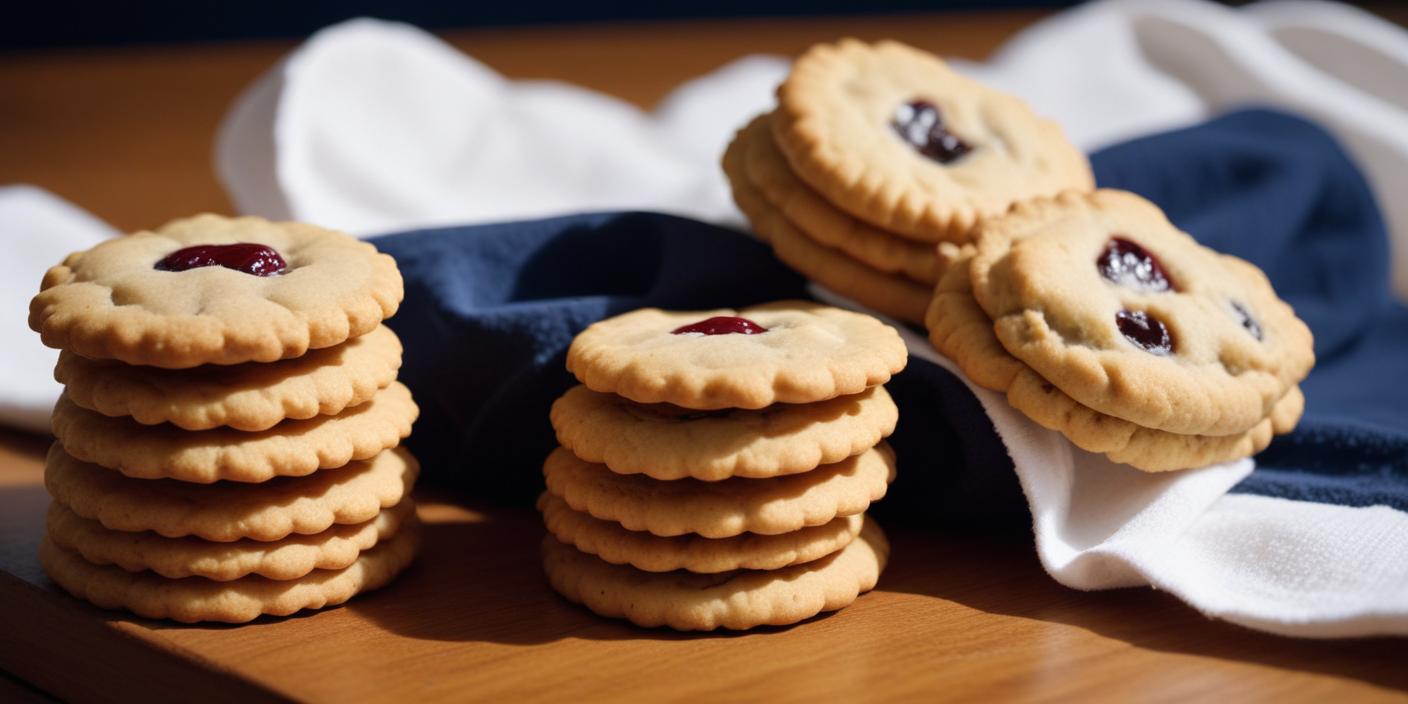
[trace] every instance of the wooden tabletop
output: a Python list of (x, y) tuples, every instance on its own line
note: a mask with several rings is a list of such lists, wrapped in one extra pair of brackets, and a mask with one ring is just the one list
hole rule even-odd
[[(555, 597), (541, 575), (536, 548), (542, 528), (530, 509), (480, 506), (469, 497), (420, 492), (427, 544), (415, 567), (389, 588), (328, 612), (237, 627), (181, 627), (97, 610), (57, 593), (39, 571), (35, 554), (46, 504), (40, 460), (49, 440), (0, 431), (0, 671), (0, 700), (180, 698), (345, 700), (574, 699), (995, 699), (1310, 700), (1403, 698), (1408, 688), (1408, 640), (1300, 641), (1264, 635), (1205, 618), (1168, 596), (1145, 588), (1086, 594), (1060, 587), (1041, 570), (1028, 539), (971, 538), (892, 527), (894, 556), (877, 589), (846, 610), (792, 627), (728, 635), (683, 635), (600, 619)], [(294, 45), (290, 41), (10, 54), (0, 60), (0, 183), (29, 182), (53, 190), (122, 229), (135, 229), (201, 210), (230, 210), (209, 163), (215, 127), (232, 97)], [(813, 42), (843, 35), (898, 38), (941, 53), (978, 58), (1039, 15), (1028, 12), (855, 19), (781, 20), (520, 29), (450, 33), (450, 41), (509, 76), (568, 79), (648, 107), (676, 84), (750, 52), (794, 54)]]

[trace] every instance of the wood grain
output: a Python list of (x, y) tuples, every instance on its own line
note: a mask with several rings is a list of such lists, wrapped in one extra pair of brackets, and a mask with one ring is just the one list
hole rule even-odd
[[(0, 433), (0, 644), (0, 668), (56, 696), (73, 700), (200, 697), (217, 700), (413, 701), (422, 699), (897, 700), (1088, 699), (1289, 701), (1402, 699), (1408, 687), (1408, 640), (1299, 641), (1264, 635), (1204, 618), (1167, 596), (1145, 588), (1086, 594), (1059, 587), (1039, 568), (1028, 539), (985, 541), (889, 525), (895, 556), (878, 589), (847, 610), (787, 629), (705, 636), (642, 630), (598, 618), (553, 596), (538, 566), (539, 522), (530, 511), (465, 505), (465, 498), (421, 493), (428, 543), (417, 565), (392, 587), (333, 611), (239, 627), (179, 627), (99, 611), (56, 593), (40, 573), (34, 555), (46, 502), (40, 465), (47, 439)], [(197, 211), (229, 209), (209, 166), (212, 137), (228, 102), (292, 45), (286, 42), (250, 43), (12, 54), (0, 62), (0, 182), (24, 181), (50, 188), (125, 230)], [(627, 25), (458, 32), (447, 38), (510, 76), (571, 80), (649, 107), (678, 82), (751, 52), (795, 53), (814, 41), (845, 35), (899, 38), (946, 54), (979, 57), (1038, 14), (985, 13), (972, 15)]]

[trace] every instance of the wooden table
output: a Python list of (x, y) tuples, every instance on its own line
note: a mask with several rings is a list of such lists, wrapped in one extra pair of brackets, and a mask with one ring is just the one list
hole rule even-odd
[[(982, 699), (993, 698), (1303, 700), (1401, 698), (1408, 687), (1408, 641), (1311, 642), (1277, 638), (1206, 619), (1168, 596), (1144, 588), (1085, 594), (1060, 587), (1042, 572), (1028, 540), (975, 539), (893, 529), (894, 558), (877, 591), (837, 614), (792, 627), (729, 635), (688, 635), (642, 630), (593, 616), (556, 598), (545, 584), (535, 554), (541, 528), (529, 510), (477, 506), (464, 497), (421, 493), (428, 543), (416, 567), (389, 588), (329, 612), (238, 627), (182, 627), (102, 612), (58, 594), (41, 575), (34, 555), (46, 502), (39, 467), (47, 439), (0, 432), (0, 670), (0, 700), (161, 698), (362, 700), (499, 699)], [(0, 59), (0, 182), (33, 182), (69, 198), (122, 229), (134, 229), (200, 210), (229, 211), (208, 159), (216, 124), (233, 96), (293, 45), (290, 41), (254, 43), (16, 54)], [(597, 88), (647, 107), (680, 81), (750, 52), (795, 53), (814, 41), (845, 35), (897, 38), (947, 54), (979, 58), (1038, 14), (984, 13), (969, 15), (546, 28), (451, 33), (450, 40), (512, 77), (554, 77)]]

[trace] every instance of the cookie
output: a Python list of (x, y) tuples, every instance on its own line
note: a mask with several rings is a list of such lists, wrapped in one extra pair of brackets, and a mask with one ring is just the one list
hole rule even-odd
[(899, 409), (884, 388), (878, 385), (863, 392), (809, 404), (776, 404), (759, 409), (725, 409), (701, 412), (666, 404), (638, 404), (621, 397), (575, 386), (553, 404), (550, 418), (560, 444), (585, 462), (602, 463), (619, 474), (643, 474), (658, 480), (694, 479), (714, 481), (735, 477), (766, 478), (809, 471), (822, 464), (832, 464), (869, 449), (894, 432)]
[(96, 520), (111, 531), (152, 531), (169, 538), (191, 535), (218, 543), (247, 539), (262, 541), (280, 540), (292, 534), (310, 535), (320, 533), (337, 524), (355, 524), (373, 520), (382, 509), (393, 506), (408, 495), (419, 471), (419, 464), (402, 448), (386, 451), (369, 460), (355, 461), (339, 469), (327, 470), (304, 477), (279, 477), (260, 484), (195, 484), (166, 479), (143, 480), (127, 478), (115, 471), (73, 459), (57, 442), (51, 447), (46, 461), (45, 484), (51, 496), (80, 517)]
[(730, 173), (730, 182), (736, 204), (749, 220), (755, 233), (772, 246), (777, 257), (787, 265), (815, 282), (864, 306), (889, 316), (913, 323), (921, 322), (931, 296), (929, 287), (867, 267), (840, 252), (818, 244), (802, 233), (748, 183), (746, 175)]
[(901, 275), (915, 282), (931, 287), (936, 283), (940, 272), (940, 264), (932, 244), (915, 242), (887, 233), (838, 210), (795, 176), (773, 140), (769, 113), (756, 118), (739, 133), (747, 177), (766, 201), (793, 225), (797, 231), (824, 246), (840, 251), (866, 266), (884, 273)]
[(965, 241), (978, 217), (1002, 213), (1011, 203), (1066, 190), (1093, 188), (1093, 179), (1087, 157), (1067, 141), (1058, 124), (1038, 117), (1020, 99), (985, 87), (956, 73), (935, 56), (889, 40), (871, 44), (851, 39), (814, 46), (798, 58), (778, 93), (778, 106), (772, 121), (773, 135), (795, 174), (836, 207), (889, 232), (926, 242)]
[(172, 580), (195, 576), (217, 581), (228, 581), (251, 575), (277, 580), (297, 579), (317, 570), (339, 570), (351, 566), (361, 554), (395, 535), (404, 522), (415, 519), (415, 503), (408, 498), (364, 523), (334, 526), (323, 532), (312, 535), (297, 535), (273, 542), (242, 540), (229, 543), (216, 543), (190, 537), (168, 538), (149, 532), (121, 532), (108, 530), (96, 521), (81, 518), (59, 503), (52, 503), (48, 512), (47, 535), (57, 547), (81, 555), (84, 560), (95, 565), (114, 565), (129, 572), (150, 571)]
[(961, 260), (942, 277), (926, 320), (933, 346), (951, 359), (978, 385), (1006, 394), (1009, 403), (1042, 426), (1057, 431), (1086, 451), (1106, 454), (1113, 461), (1130, 465), (1145, 471), (1164, 471), (1204, 466), (1253, 455), (1266, 447), (1273, 435), (1289, 433), (1298, 421), (1305, 401), (1298, 388), (1294, 388), (1274, 407), (1273, 414), (1242, 433), (1220, 436), (1176, 434), (1143, 427), (1084, 407), (1012, 356), (1000, 344), (984, 311), (979, 307), (969, 287), (969, 266)]
[(301, 223), (267, 221), (256, 217), (229, 218), (207, 214), (171, 222), (157, 230), (115, 238), (68, 257), (44, 275), (40, 293), (31, 301), (29, 323), (47, 345), (87, 357), (167, 368), (266, 362), (300, 356), (309, 350), (329, 347), (370, 332), (397, 310), (403, 294), (403, 281), (392, 258), (347, 235)]
[(740, 311), (728, 309), (694, 312), (642, 309), (592, 324), (574, 339), (567, 354), (567, 369), (591, 390), (619, 395), (641, 403), (667, 403), (699, 410), (730, 408), (758, 409), (776, 403), (810, 403), (858, 393), (889, 380), (907, 362), (907, 351), (897, 331), (866, 315), (803, 301), (788, 301), (751, 307)]
[(58, 382), (65, 385), (68, 398), (78, 406), (110, 416), (129, 416), (141, 424), (169, 423), (193, 432), (226, 426), (245, 431), (264, 431), (287, 419), (306, 419), (321, 415), (333, 415), (366, 402), (395, 379), (402, 360), (402, 345), (394, 333), (384, 325), (335, 347), (312, 351), (298, 358), (269, 363), (251, 363), (228, 366), (207, 366), (177, 371), (129, 365), (109, 360), (92, 360), (64, 350), (53, 373)]
[(845, 547), (859, 533), (863, 520), (862, 514), (838, 517), (827, 523), (792, 532), (769, 536), (747, 533), (730, 538), (712, 539), (694, 535), (663, 537), (627, 530), (615, 523), (594, 518), (588, 514), (572, 510), (563, 500), (549, 493), (544, 493), (537, 503), (549, 532), (560, 541), (612, 564), (625, 564), (649, 572), (684, 570), (697, 573), (718, 573), (739, 569), (774, 570), (823, 558)]
[(1264, 275), (1252, 265), (1208, 249), (1174, 227), (1154, 205), (1128, 192), (1104, 190), (1089, 194), (1071, 194), (1018, 206), (1002, 218), (985, 222), (970, 269), (974, 296), (991, 321), (999, 342), (1011, 354), (1084, 407), (1149, 428), (1190, 435), (1231, 435), (1245, 432), (1261, 422), (1283, 396), (1307, 374), (1314, 361), (1311, 332), (1277, 296)]
[(638, 475), (618, 475), (603, 465), (584, 462), (565, 449), (559, 447), (545, 460), (544, 469), (548, 491), (564, 500), (573, 510), (585, 512), (599, 519), (619, 523), (624, 529), (668, 537), (694, 533), (706, 538), (728, 538), (745, 533), (773, 535), (825, 524), (837, 517), (862, 513), (871, 503), (883, 497), (895, 472), (894, 452), (884, 444), (843, 461), (803, 473), (768, 479), (735, 478), (710, 483), (692, 479), (661, 481)]
[(125, 609), (144, 617), (191, 623), (205, 621), (244, 623), (263, 615), (284, 616), (308, 609), (319, 609), (344, 603), (355, 595), (383, 587), (412, 562), (421, 538), (418, 524), (412, 519), (387, 541), (362, 554), (349, 566), (339, 570), (318, 570), (292, 580), (278, 581), (259, 576), (248, 576), (222, 583), (198, 577), (171, 580), (149, 572), (128, 572), (117, 567), (93, 565), (46, 538), (40, 546), (40, 561), (45, 571), (56, 584), (74, 596), (106, 609)]
[(130, 477), (144, 479), (166, 478), (205, 484), (218, 481), (263, 482), (278, 476), (305, 476), (321, 469), (341, 467), (351, 461), (371, 458), (408, 436), (419, 411), (407, 387), (395, 381), (366, 403), (344, 411), (339, 415), (287, 421), (263, 432), (245, 432), (224, 428), (190, 432), (171, 425), (144, 426), (125, 418), (114, 418), (80, 408), (64, 396), (55, 407), (52, 422), (53, 433), (72, 457), (116, 470)]
[(874, 587), (888, 559), (889, 545), (876, 523), (867, 520), (857, 539), (835, 554), (815, 561), (771, 571), (745, 570), (706, 575), (681, 571), (652, 573), (606, 562), (563, 544), (549, 534), (543, 541), (544, 565), (553, 588), (568, 600), (583, 605), (601, 616), (625, 618), (642, 627), (668, 626), (677, 630), (745, 629), (765, 625), (791, 625), (820, 613), (843, 608)]

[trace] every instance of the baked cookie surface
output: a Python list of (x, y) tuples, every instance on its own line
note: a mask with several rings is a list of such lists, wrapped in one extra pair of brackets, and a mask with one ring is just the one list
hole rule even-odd
[(52, 416), (52, 431), (68, 453), (77, 459), (116, 470), (129, 477), (145, 479), (167, 478), (205, 484), (221, 481), (262, 482), (279, 476), (304, 476), (325, 469), (341, 467), (351, 461), (371, 458), (407, 437), (419, 412), (407, 387), (395, 381), (365, 403), (334, 415), (287, 421), (265, 431), (246, 432), (225, 428), (191, 432), (171, 425), (145, 426), (126, 418), (114, 418), (80, 408), (63, 395)]
[(745, 629), (763, 625), (790, 625), (820, 613), (843, 608), (874, 587), (888, 560), (889, 546), (877, 524), (867, 520), (856, 539), (838, 552), (818, 560), (771, 571), (742, 570), (709, 575), (678, 571), (659, 573), (645, 572), (622, 565), (613, 565), (561, 543), (551, 535), (544, 537), (543, 548), (545, 569), (554, 588), (570, 601), (582, 604), (601, 616), (624, 618), (642, 627), (666, 626), (679, 630)]
[(208, 214), (171, 222), (157, 230), (115, 238), (73, 255), (45, 274), (39, 294), (31, 301), (29, 323), (48, 346), (69, 350), (85, 357), (168, 368), (276, 361), (334, 345), (369, 332), (397, 311), (404, 289), (396, 263), (370, 245), (338, 232), (293, 222), (276, 223), (253, 217), (228, 218)]
[(710, 483), (692, 479), (661, 481), (638, 475), (618, 475), (603, 465), (584, 462), (560, 447), (545, 460), (544, 470), (548, 491), (566, 502), (571, 508), (602, 520), (616, 522), (627, 530), (648, 532), (663, 538), (693, 533), (708, 538), (728, 538), (745, 533), (773, 535), (825, 524), (838, 517), (864, 512), (871, 503), (883, 497), (895, 473), (894, 452), (884, 443), (859, 455), (803, 473), (767, 479), (734, 478)]
[(739, 569), (774, 570), (823, 558), (845, 547), (858, 535), (864, 519), (862, 514), (838, 517), (827, 523), (788, 533), (770, 536), (748, 533), (729, 538), (712, 539), (694, 535), (662, 537), (645, 532), (628, 531), (618, 524), (597, 519), (586, 513), (575, 511), (560, 498), (545, 492), (537, 502), (548, 531), (563, 543), (613, 564), (624, 564), (649, 572), (664, 572), (678, 570), (711, 574)]
[(54, 371), (56, 380), (65, 385), (68, 398), (78, 406), (110, 416), (128, 416), (145, 425), (169, 423), (186, 430), (198, 431), (227, 426), (244, 431), (264, 431), (287, 419), (306, 419), (321, 415), (332, 415), (366, 402), (395, 379), (402, 360), (402, 345), (394, 333), (383, 325), (366, 334), (330, 348), (311, 351), (300, 357), (267, 363), (254, 363), (175, 370), (130, 365), (109, 360), (91, 360), (64, 350)]
[(371, 459), (353, 462), (338, 469), (326, 470), (304, 477), (279, 477), (260, 484), (196, 484), (167, 479), (142, 480), (125, 477), (115, 471), (72, 458), (57, 442), (51, 447), (46, 461), (45, 484), (52, 497), (80, 517), (95, 520), (111, 531), (150, 531), (169, 538), (192, 535), (209, 541), (228, 542), (244, 539), (275, 541), (293, 534), (318, 534), (337, 524), (358, 524), (374, 519), (381, 510), (397, 504), (412, 490), (420, 465), (402, 447), (386, 451)]
[(1014, 201), (1094, 186), (1087, 157), (1068, 142), (1058, 124), (1038, 117), (1019, 98), (985, 87), (956, 73), (935, 56), (892, 41), (871, 44), (849, 39), (833, 44), (817, 44), (797, 59), (790, 75), (778, 90), (778, 105), (772, 124), (775, 137), (795, 173), (832, 204), (882, 229), (925, 242), (963, 241), (979, 217), (1001, 213)]
[(108, 530), (96, 521), (82, 518), (58, 503), (51, 503), (47, 521), (48, 538), (58, 547), (80, 555), (88, 562), (98, 566), (113, 565), (129, 572), (150, 571), (170, 579), (198, 577), (216, 581), (228, 581), (251, 575), (277, 580), (297, 579), (317, 570), (338, 570), (351, 566), (361, 554), (395, 535), (405, 522), (415, 520), (415, 503), (408, 498), (380, 513), (372, 520), (361, 524), (335, 525), (323, 532), (311, 535), (294, 535), (272, 542), (243, 540), (227, 543), (215, 543), (191, 537), (167, 538), (151, 532), (122, 532)]
[(716, 411), (697, 411), (666, 404), (638, 404), (614, 395), (595, 392), (582, 385), (572, 388), (552, 405), (551, 420), (561, 445), (586, 462), (606, 464), (614, 473), (641, 474), (664, 481), (689, 477), (713, 482), (731, 477), (765, 478), (809, 471), (817, 466), (837, 462), (873, 447), (893, 431), (898, 419), (898, 408), (882, 386), (812, 404), (776, 404), (759, 409), (723, 409)]
[(567, 354), (567, 369), (591, 390), (616, 394), (641, 403), (666, 403), (699, 410), (730, 408), (758, 409), (775, 403), (810, 403), (861, 392), (889, 380), (907, 361), (906, 347), (896, 331), (869, 316), (805, 301), (788, 301), (735, 310), (687, 312), (642, 309), (592, 324), (574, 339)]
[(1228, 435), (1246, 432), (1267, 417), (1278, 400), (1305, 377), (1314, 361), (1311, 332), (1278, 297), (1261, 270), (1241, 260), (1209, 250), (1173, 226), (1153, 204), (1128, 192), (1105, 190), (1020, 204), (1004, 217), (985, 222), (970, 271), (974, 296), (991, 321), (1003, 348), (1084, 407), (1150, 428), (1181, 434)]
[(149, 572), (128, 572), (118, 567), (93, 565), (47, 538), (40, 545), (40, 561), (47, 575), (65, 591), (104, 609), (126, 609), (141, 616), (191, 623), (205, 621), (244, 623), (264, 615), (284, 616), (308, 609), (318, 609), (343, 603), (356, 595), (385, 585), (413, 561), (420, 539), (419, 527), (413, 519), (387, 541), (360, 555), (351, 565), (339, 570), (316, 570), (296, 579), (280, 581), (251, 575), (223, 583), (197, 577), (171, 580)]

